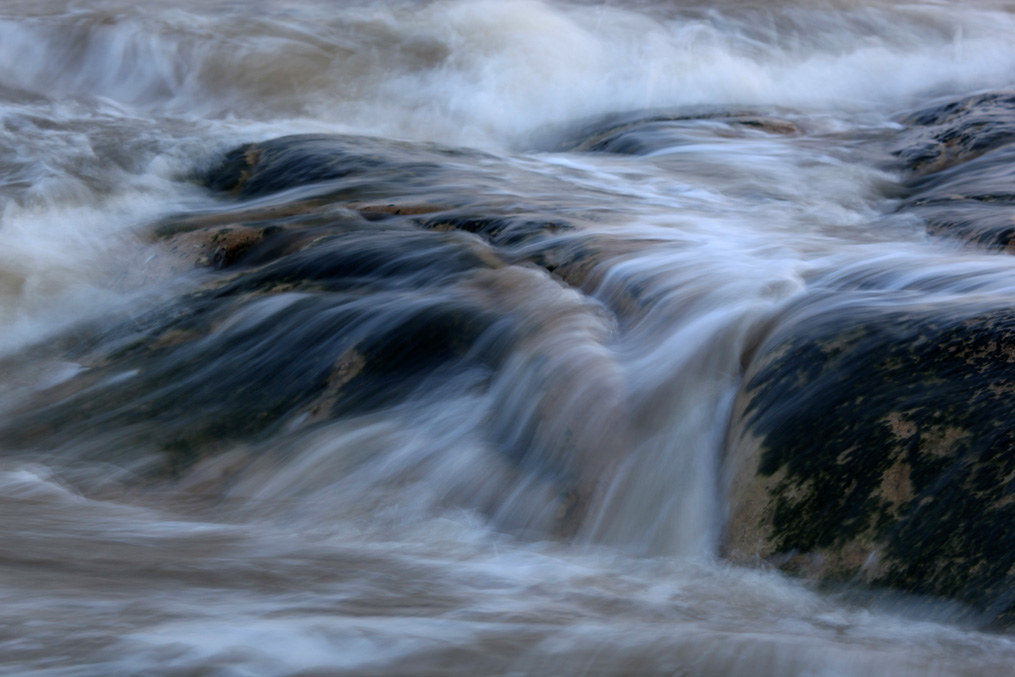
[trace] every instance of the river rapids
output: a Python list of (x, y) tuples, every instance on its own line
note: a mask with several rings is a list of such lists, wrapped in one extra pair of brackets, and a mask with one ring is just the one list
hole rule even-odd
[[(1015, 296), (1015, 258), (930, 236), (920, 215), (900, 208), (904, 172), (891, 141), (902, 132), (906, 115), (928, 103), (1013, 85), (1015, 3), (1000, 0), (6, 0), (0, 5), (0, 413), (19, 433), (0, 433), (0, 673), (63, 675), (1012, 675), (1015, 637), (985, 627), (955, 602), (859, 587), (820, 586), (762, 565), (732, 564), (724, 551), (734, 402), (757, 343), (782, 322), (848, 318), (859, 309), (998, 308)], [(267, 212), (340, 229), (328, 252), (353, 283), (342, 289), (250, 291), (217, 261), (168, 247), (156, 234), (187, 220), (262, 220)], [(241, 202), (202, 181), (236, 148), (294, 134), (370, 159), (352, 175), (256, 191)], [(423, 220), (447, 208), (470, 217), (559, 224), (551, 254), (507, 234), (492, 245), (474, 232), (424, 231), (399, 214), (399, 205)], [(116, 363), (132, 337), (168, 317), (198, 317), (205, 333), (158, 340), (169, 348)], [(322, 396), (333, 416), (303, 405), (320, 364), (338, 370)], [(339, 392), (375, 354), (388, 358), (374, 386)], [(589, 236), (599, 245), (578, 283), (561, 261), (584, 251)], [(191, 455), (169, 472), (157, 469), (184, 444)], [(376, 347), (365, 358), (334, 338)], [(534, 266), (534, 257), (556, 255), (556, 264)]]

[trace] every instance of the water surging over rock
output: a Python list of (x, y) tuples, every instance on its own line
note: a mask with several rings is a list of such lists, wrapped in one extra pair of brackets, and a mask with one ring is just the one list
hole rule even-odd
[[(723, 307), (692, 322), (685, 331), (716, 337), (683, 350), (657, 383), (639, 373), (639, 360), (625, 354), (623, 337), (693, 303), (686, 286), (665, 302), (621, 272), (650, 246), (588, 228), (597, 197), (583, 196), (581, 211), (501, 192), (505, 173), (520, 185), (534, 178), (478, 152), (360, 138), (317, 135), (288, 137), (237, 148), (202, 181), (237, 202), (203, 214), (181, 214), (155, 228), (166, 258), (208, 267), (204, 288), (119, 326), (91, 329), (92, 339), (60, 357), (88, 365), (88, 370), (35, 398), (4, 428), (7, 447), (64, 444), (108, 460), (107, 446), (132, 450), (128, 462), (149, 475), (212, 485), (214, 495), (292, 497), (308, 488), (294, 461), (280, 474), (271, 467), (298, 448), (334, 468), (336, 485), (354, 476), (359, 488), (329, 486), (348, 503), (360, 502), (391, 481), (401, 488), (414, 474), (430, 499), (482, 509), (506, 530), (620, 544), (652, 552), (707, 552), (718, 545), (721, 512), (706, 488), (718, 480), (717, 451), (731, 415), (732, 508), (726, 552), (742, 563), (761, 557), (797, 573), (829, 580), (855, 580), (959, 599), (983, 611), (990, 622), (1010, 623), (1008, 543), (998, 536), (1011, 513), (1005, 396), (1012, 377), (994, 355), (1007, 355), (1009, 311), (901, 310), (846, 293), (839, 297), (811, 293), (788, 306)], [(607, 123), (578, 145), (585, 150), (647, 154), (679, 146), (687, 124), (778, 135), (799, 133), (794, 123), (748, 113), (704, 116), (686, 112)], [(683, 466), (691, 482), (647, 481), (646, 473), (672, 462)], [(976, 140), (970, 132), (971, 157), (1006, 141)], [(441, 454), (440, 441), (457, 440), (455, 454)], [(747, 373), (737, 402), (732, 401), (741, 368)], [(714, 373), (733, 369), (728, 380), (715, 383)], [(469, 191), (446, 190), (468, 178)]]

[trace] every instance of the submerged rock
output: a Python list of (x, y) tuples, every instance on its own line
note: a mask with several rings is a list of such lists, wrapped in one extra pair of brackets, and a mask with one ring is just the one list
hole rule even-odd
[[(652, 305), (636, 284), (610, 300), (610, 312), (588, 295), (599, 286), (608, 262), (652, 243), (583, 229), (579, 209), (530, 203), (506, 191), (504, 178), (478, 155), (346, 137), (297, 136), (244, 146), (208, 175), (206, 184), (222, 198), (222, 209), (170, 218), (152, 231), (168, 256), (204, 269), (202, 287), (114, 325), (79, 328), (59, 358), (88, 368), (14, 410), (0, 426), (0, 440), (8, 450), (73, 444), (117, 463), (146, 452), (158, 460), (147, 469), (154, 478), (183, 474), (203, 458), (244, 443), (441, 396), (489, 395), (483, 443), (493, 450), (517, 489), (529, 483), (552, 496), (537, 511), (524, 504), (532, 494), (519, 490), (510, 509), (517, 527), (566, 536), (579, 534), (640, 432), (625, 404), (625, 375), (605, 348), (615, 328), (636, 325)], [(971, 317), (936, 310), (819, 317), (792, 322), (751, 354), (731, 441), (732, 482), (728, 553), (736, 561), (763, 560), (816, 579), (854, 581), (958, 599), (999, 625), (1015, 625), (1015, 487), (1015, 438), (1006, 423), (1008, 398), (1015, 390), (1015, 312), (995, 310)], [(991, 161), (991, 154), (924, 179), (927, 191), (950, 182), (983, 181), (969, 169)], [(667, 119), (605, 133), (596, 143), (627, 143)], [(465, 176), (469, 192), (453, 190)], [(716, 125), (755, 125), (746, 119)], [(793, 133), (777, 125), (764, 133)]]
[(257, 197), (292, 188), (345, 179), (343, 183), (336, 184), (335, 189), (352, 194), (385, 197), (400, 190), (406, 192), (422, 177), (427, 181), (432, 181), (446, 174), (449, 159), (464, 155), (481, 158), (482, 153), (415, 145), (377, 139), (331, 135), (295, 135), (242, 146), (229, 152), (221, 164), (207, 173), (203, 180), (211, 189), (247, 198)]
[(320, 420), (394, 406), (428, 383), (432, 386), (464, 370), (483, 368), (482, 360), (469, 359), (470, 348), (497, 317), (460, 291), (474, 273), (503, 265), (472, 237), (461, 233), (430, 233), (405, 226), (378, 228), (362, 219), (346, 218), (303, 245), (287, 243), (284, 231), (259, 235), (266, 261), (250, 264), (251, 244), (245, 270), (121, 324), (77, 331), (93, 338), (70, 357), (91, 367), (87, 372), (63, 384), (8, 418), (0, 432), (8, 449), (28, 446), (43, 439), (48, 445), (116, 430), (126, 454), (148, 449), (163, 455), (164, 469), (175, 472), (223, 445), (260, 435), (308, 417)]
[(915, 194), (907, 203), (907, 208), (924, 219), (930, 234), (958, 238), (975, 245), (1011, 252), (1015, 241), (1015, 168), (1015, 146), (1005, 146), (962, 164), (913, 182), (911, 187)]
[(786, 325), (761, 348), (740, 392), (730, 450), (731, 477), (728, 555), (737, 562), (764, 561), (793, 573), (824, 581), (858, 582), (958, 600), (978, 612), (988, 624), (1015, 627), (1015, 427), (1011, 419), (1012, 395), (1015, 391), (1015, 309), (990, 310), (967, 317), (954, 308), (906, 312), (873, 310), (843, 318), (818, 314)]
[[(57, 355), (87, 369), (36, 396), (0, 423), (0, 440), (7, 449), (74, 447), (107, 461), (130, 466), (146, 456), (145, 476), (155, 479), (184, 476), (210, 456), (308, 431), (316, 426), (395, 409), (411, 400), (423, 407), (434, 392), (450, 398), (490, 392), (489, 445), (500, 462), (550, 488), (549, 508), (517, 525), (562, 534), (574, 534), (583, 523), (604, 463), (590, 451), (606, 436), (581, 437), (590, 408), (602, 409), (600, 428), (616, 431), (615, 400), (623, 390), (597, 342), (609, 337), (612, 318), (577, 289), (596, 286), (603, 259), (624, 253), (624, 240), (582, 232), (578, 218), (508, 198), (483, 204), (481, 156), (442, 151), (349, 137), (296, 136), (251, 145), (235, 150), (207, 177), (207, 186), (222, 197), (221, 208), (169, 218), (151, 231), (172, 271), (198, 270), (202, 287), (121, 322), (74, 328), (75, 340)], [(556, 342), (558, 334), (591, 346), (576, 363)], [(527, 401), (512, 380), (553, 384)], [(592, 386), (580, 404), (565, 404), (587, 383), (610, 385), (608, 397)], [(448, 189), (460, 183), (470, 191)]]
[(956, 100), (948, 100), (928, 106), (906, 116), (900, 121), (909, 127), (902, 135), (894, 152), (909, 168), (920, 175), (937, 172), (968, 161), (995, 149), (1015, 141), (1015, 92), (1002, 91), (985, 93)]
[(801, 133), (799, 126), (790, 120), (765, 113), (708, 108), (688, 109), (674, 111), (640, 112), (634, 115), (616, 115), (591, 123), (567, 135), (564, 141), (557, 144), (559, 150), (582, 152), (602, 152), (632, 155), (648, 155), (673, 146), (699, 144), (703, 130), (716, 138), (742, 137), (753, 134), (794, 135)]
[(913, 174), (906, 184), (908, 195), (901, 208), (913, 212), (926, 221), (928, 234), (953, 238), (978, 246), (1010, 252), (1015, 244), (1015, 220), (1011, 217), (1015, 202), (1015, 187), (1012, 167), (1015, 151), (1015, 92), (992, 92), (932, 106), (905, 118), (902, 122), (912, 126), (902, 134), (895, 152)]

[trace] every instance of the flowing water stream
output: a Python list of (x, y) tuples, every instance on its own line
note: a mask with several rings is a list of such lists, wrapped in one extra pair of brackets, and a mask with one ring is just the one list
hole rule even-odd
[[(459, 275), (440, 251), (407, 235), (402, 278), (373, 270), (372, 295), (325, 307), (306, 293), (278, 293), (231, 310), (166, 391), (169, 405), (141, 420), (103, 419), (69, 438), (52, 437), (0, 456), (0, 672), (35, 675), (534, 674), (840, 675), (1006, 675), (1015, 667), (1015, 638), (977, 630), (953, 604), (936, 600), (817, 589), (773, 571), (732, 566), (719, 556), (726, 515), (724, 446), (745, 359), (772, 326), (845, 317), (864, 308), (991, 308), (1009, 303), (1015, 292), (1015, 259), (927, 237), (922, 220), (898, 208), (902, 170), (887, 150), (903, 113), (934, 99), (1009, 86), (1015, 69), (1015, 3), (998, 1), (795, 0), (635, 1), (480, 0), (349, 2), (318, 0), (7, 0), (0, 7), (0, 405), (8, 412), (90, 367), (43, 350), (88, 325), (129, 321), (207, 284), (208, 270), (174, 264), (150, 235), (153, 225), (182, 213), (216, 215), (236, 205), (190, 180), (239, 144), (299, 133), (346, 135), (397, 161), (420, 161), (427, 171), (357, 178), (377, 200), (393, 195), (579, 224), (558, 236), (564, 251), (590, 232), (606, 244), (591, 282), (575, 289), (532, 266), (512, 265)], [(193, 385), (256, 369), (277, 370), (277, 389), (297, 388), (301, 367), (314, 361), (299, 332), (328, 332), (336, 312), (362, 312), (362, 334), (387, 330), (418, 313), (481, 306), (491, 319), (467, 357), (392, 403), (309, 425), (295, 418), (223, 448), (175, 481), (142, 482), (154, 440), (188, 423), (191, 408), (218, 411)], [(702, 113), (650, 126), (599, 149), (588, 132), (607, 116), (616, 124), (675, 109)], [(555, 480), (566, 474), (596, 500), (563, 534), (558, 519), (570, 507)], [(313, 186), (254, 198), (244, 206), (267, 209), (315, 194)], [(769, 122), (741, 126), (716, 113), (746, 111)], [(352, 240), (369, 257), (378, 243)]]

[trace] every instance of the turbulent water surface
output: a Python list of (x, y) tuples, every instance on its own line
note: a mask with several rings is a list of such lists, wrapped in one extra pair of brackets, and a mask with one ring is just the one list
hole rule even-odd
[[(210, 417), (244, 417), (242, 391), (234, 411), (193, 385), (267, 369), (275, 392), (298, 391), (303, 366), (317, 359), (299, 338), (337, 311), (302, 293), (277, 293), (226, 311), (178, 372), (178, 383), (64, 433), (23, 438), (0, 457), (0, 672), (46, 675), (510, 674), (1001, 675), (1015, 666), (1015, 639), (979, 629), (960, 608), (943, 601), (816, 588), (769, 570), (736, 567), (722, 560), (726, 435), (746, 356), (774, 324), (847, 316), (859, 308), (990, 308), (1015, 294), (1015, 260), (927, 237), (922, 220), (897, 208), (902, 171), (887, 149), (904, 113), (931, 100), (1010, 86), (1015, 67), (1015, 4), (998, 0), (637, 0), (629, 2), (498, 0), (331, 2), (324, 0), (9, 0), (0, 7), (0, 406), (10, 413), (95, 366), (73, 351), (95, 326), (128, 324), (209, 284), (208, 269), (174, 259), (152, 236), (154, 225), (187, 213), (212, 218), (236, 205), (193, 180), (238, 145), (298, 133), (333, 134), (380, 157), (423, 167), (342, 184), (362, 202), (395, 199), (565, 223), (560, 246), (591, 232), (604, 244), (594, 274), (576, 289), (527, 264), (458, 275), (453, 262), (407, 231), (401, 277), (376, 270), (372, 296), (342, 299), (364, 336), (399, 326), (416, 313), (480, 308), (487, 321), (466, 356), (422, 377), (398, 397), (321, 421), (290, 411), (254, 434), (216, 438), (202, 461), (163, 481), (149, 476), (159, 441)], [(594, 130), (648, 116), (647, 111), (684, 115), (597, 148)], [(265, 210), (313, 195), (314, 187), (251, 199)], [(578, 509), (557, 480), (565, 474), (595, 499)], [(95, 387), (129, 389), (137, 374), (127, 369)], [(348, 244), (368, 258), (376, 244), (365, 236)], [(758, 124), (732, 125), (726, 113), (756, 115)]]

